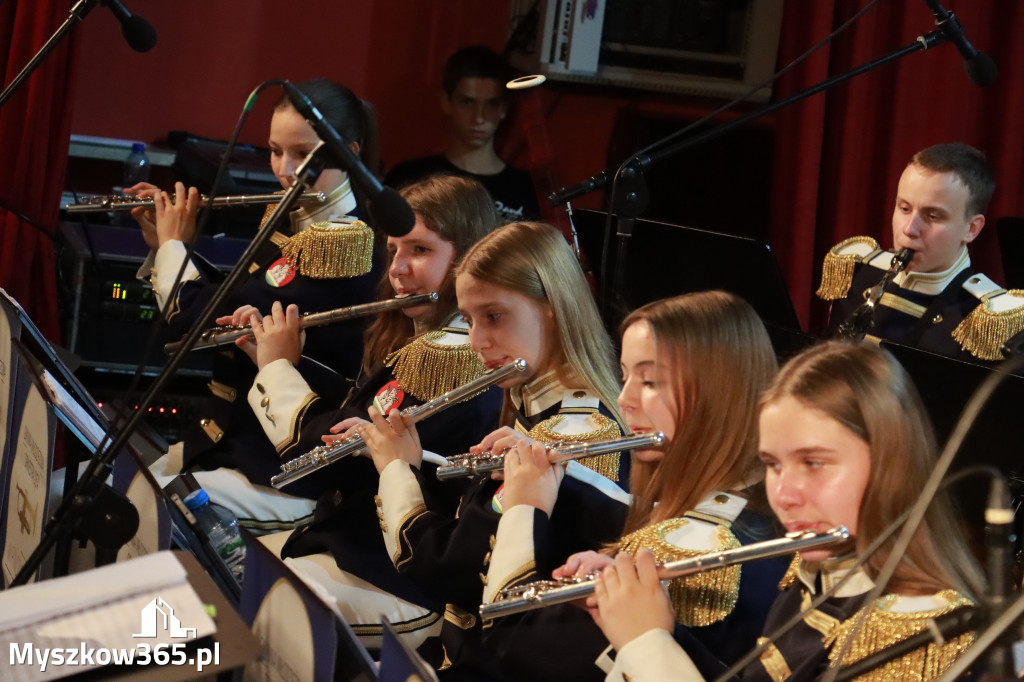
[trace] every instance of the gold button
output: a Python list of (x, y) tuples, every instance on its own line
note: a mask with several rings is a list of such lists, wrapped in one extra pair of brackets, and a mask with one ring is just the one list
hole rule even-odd
[(489, 539), (489, 546), (493, 551), (496, 541), (495, 535), (491, 535)]
[(980, 283), (980, 278), (976, 276), (969, 278), (969, 283), (972, 284), (976, 284)]
[(265, 397), (260, 401), (260, 406), (266, 408), (269, 404), (269, 397)]
[(937, 324), (943, 321), (943, 317), (940, 312), (934, 316), (932, 320), (932, 324)]
[(586, 392), (581, 390), (577, 390), (572, 394), (573, 398), (580, 399), (586, 397)]
[(375, 503), (378, 507), (382, 506), (382, 500), (380, 496), (375, 494), (373, 500), (374, 499)]
[(485, 587), (488, 583), (486, 574), (482, 573), (478, 574), (480, 575), (481, 582)]
[(714, 502), (717, 504), (726, 504), (730, 499), (728, 495), (724, 494), (719, 494), (714, 497)]
[(265, 393), (265, 389), (261, 383), (256, 383), (256, 387), (259, 393)]
[(488, 551), (484, 558), (483, 562), (484, 566), (485, 566), (489, 565), (491, 558), (492, 553)]
[(382, 531), (382, 532), (387, 533), (387, 525), (382, 520), (379, 525)]

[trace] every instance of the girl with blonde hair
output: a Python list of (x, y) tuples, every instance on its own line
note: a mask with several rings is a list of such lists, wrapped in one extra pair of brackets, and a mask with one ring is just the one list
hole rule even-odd
[[(474, 450), (497, 450), (526, 437), (545, 443), (597, 441), (618, 437), (624, 424), (613, 401), (617, 392), (612, 345), (602, 325), (583, 273), (562, 236), (553, 227), (540, 223), (513, 223), (493, 232), (473, 247), (456, 270), (456, 289), (460, 311), (469, 324), (469, 341), (486, 368), (493, 369), (523, 357), (527, 370), (499, 384), (504, 390), (503, 427), (486, 437)], [(461, 669), (448, 675), (477, 675), (480, 627), (474, 614), (482, 599), (482, 578), (487, 572), (493, 541), (504, 506), (502, 483), (485, 475), (455, 485), (463, 495), (454, 516), (428, 498), (429, 485), (420, 469), (423, 454), (414, 430), (394, 411), (388, 420), (371, 407), (373, 426), (362, 431), (377, 470), (381, 472), (378, 503), (386, 542), (396, 568), (447, 604), (442, 640), (445, 647), (433, 663)], [(542, 549), (552, 569), (573, 552), (613, 540), (621, 530), (628, 498), (622, 488), (628, 479), (629, 461), (627, 454), (616, 453), (569, 465)]]

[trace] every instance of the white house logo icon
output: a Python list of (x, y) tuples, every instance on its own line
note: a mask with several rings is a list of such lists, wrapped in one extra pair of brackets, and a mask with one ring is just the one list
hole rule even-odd
[(136, 638), (149, 638), (156, 637), (158, 630), (168, 631), (171, 638), (188, 638), (191, 632), (191, 637), (196, 638), (197, 628), (182, 628), (178, 618), (173, 615), (173, 608), (166, 602), (159, 595), (141, 610), (141, 625), (142, 633), (132, 635)]

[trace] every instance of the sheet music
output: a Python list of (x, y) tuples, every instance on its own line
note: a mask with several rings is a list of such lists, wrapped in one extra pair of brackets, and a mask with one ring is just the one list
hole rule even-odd
[(50, 406), (33, 382), (27, 392), (18, 433), (12, 445), (14, 449), (11, 463), (9, 497), (6, 501), (7, 509), (7, 521), (2, 560), (2, 568), (5, 584), (9, 584), (25, 564), (28, 557), (39, 543), (46, 512), (52, 452), (50, 440), (49, 415)]
[(188, 582), (185, 570), (171, 552), (162, 552), (74, 575), (16, 588), (0, 593), (0, 651), (10, 652), (10, 657), (27, 653), (31, 643), (32, 663), (19, 662), (5, 667), (4, 680), (48, 680), (72, 675), (103, 665), (95, 661), (92, 665), (49, 665), (42, 670), (37, 653), (49, 649), (135, 650), (136, 656), (144, 644), (150, 652), (159, 645), (182, 644), (214, 633), (216, 628), (198, 596)]
[(50, 402), (57, 408), (66, 423), (72, 428), (76, 430), (95, 452), (107, 434), (105, 426), (98, 423), (84, 408), (57, 380), (49, 371), (44, 369), (41, 377), (49, 395)]

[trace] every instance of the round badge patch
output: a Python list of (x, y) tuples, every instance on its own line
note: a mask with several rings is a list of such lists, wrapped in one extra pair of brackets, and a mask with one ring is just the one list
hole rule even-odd
[(397, 380), (392, 380), (386, 384), (378, 391), (373, 400), (374, 405), (382, 415), (387, 415), (393, 409), (400, 407), (404, 399), (405, 394), (404, 390), (399, 384)]
[(277, 260), (267, 268), (265, 276), (266, 282), (273, 287), (283, 287), (292, 281), (296, 274), (296, 270), (287, 258), (283, 257)]
[(503, 514), (502, 498), (504, 483), (502, 483), (492, 498), (492, 502), (491, 504), (493, 511), (499, 514)]

